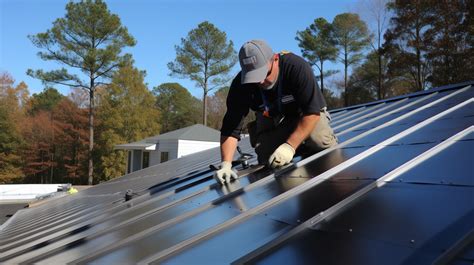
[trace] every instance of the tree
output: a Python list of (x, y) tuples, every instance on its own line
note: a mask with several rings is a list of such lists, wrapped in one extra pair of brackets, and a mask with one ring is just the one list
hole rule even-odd
[[(84, 0), (79, 2), (69, 2), (66, 6), (66, 16), (55, 21), (52, 28), (43, 33), (39, 33), (33, 36), (29, 36), (35, 46), (46, 51), (37, 53), (41, 59), (59, 62), (69, 68), (71, 72), (64, 68), (47, 72), (40, 70), (34, 71), (29, 69), (27, 73), (31, 76), (40, 79), (46, 84), (53, 83), (86, 90), (89, 95), (89, 159), (88, 182), (91, 186), (93, 182), (93, 162), (92, 157), (94, 142), (94, 93), (97, 87), (104, 84), (118, 67), (130, 59), (130, 55), (120, 55), (124, 47), (135, 45), (135, 40), (129, 34), (126, 28), (122, 26), (118, 16), (110, 13), (105, 3), (101, 0)], [(86, 80), (82, 80), (78, 75), (80, 73), (86, 76)]]
[(332, 24), (336, 45), (339, 49), (339, 59), (344, 65), (344, 102), (345, 106), (348, 106), (347, 89), (348, 91), (348, 70), (349, 66), (357, 64), (361, 60), (363, 59), (363, 51), (368, 45), (370, 40), (367, 27), (364, 21), (361, 20), (357, 14), (351, 13), (344, 13), (336, 16)]
[(21, 169), (23, 162), (21, 158), (20, 152), (24, 142), (21, 133), (21, 127), (24, 123), (24, 107), (26, 104), (29, 95), (27, 86), (22, 82), (16, 86), (14, 85), (15, 81), (11, 75), (6, 72), (2, 72), (0, 75), (0, 183), (11, 183), (22, 179), (23, 173)]
[(327, 107), (329, 110), (343, 107), (340, 97), (334, 94), (334, 92), (329, 89), (327, 89), (323, 91), (323, 95), (327, 104)]
[(310, 64), (317, 67), (319, 71), (319, 76), (321, 84), (321, 90), (324, 91), (324, 77), (335, 73), (335, 71), (324, 71), (324, 61), (335, 61), (337, 57), (337, 49), (335, 46), (335, 41), (332, 34), (332, 26), (323, 18), (316, 18), (313, 23), (303, 31), (298, 31), (296, 39), (299, 43), (303, 57), (309, 60)]
[(87, 109), (81, 109), (70, 100), (64, 96), (50, 111), (44, 110), (39, 110), (28, 117), (22, 129), (22, 135), (25, 140), (25, 144), (22, 149), (22, 153), (25, 163), (23, 170), (25, 174), (25, 182), (34, 183), (43, 183), (66, 182), (77, 184), (87, 184), (88, 160), (88, 113)]
[(114, 145), (137, 141), (160, 133), (159, 118), (159, 112), (155, 106), (155, 99), (144, 83), (144, 77), (145, 73), (140, 71), (130, 64), (120, 68), (118, 72), (113, 76), (112, 82), (109, 88), (104, 90), (104, 94), (101, 98), (101, 104), (98, 110), (98, 115), (100, 122), (98, 131), (100, 132), (97, 144), (99, 147), (97, 156), (100, 160), (99, 169), (103, 178), (102, 180), (106, 180), (123, 175), (125, 170), (126, 158), (126, 154), (122, 151), (114, 151)]
[(384, 56), (384, 51), (382, 47), (383, 43), (383, 36), (387, 28), (388, 23), (390, 15), (387, 5), (389, 1), (387, 0), (363, 0), (364, 10), (364, 14), (368, 23), (371, 32), (371, 40), (370, 44), (373, 51), (376, 53), (377, 57), (378, 74), (377, 77), (378, 82), (377, 93), (377, 99), (379, 100), (384, 98), (384, 94), (383, 79), (387, 77), (384, 75), (383, 66)]
[(404, 77), (408, 74), (411, 78), (413, 91), (419, 91), (425, 89), (427, 78), (431, 70), (429, 63), (426, 59), (427, 47), (427, 39), (426, 32), (431, 26), (429, 16), (434, 1), (430, 0), (419, 0), (407, 1), (397, 0), (388, 4), (389, 9), (395, 14), (390, 21), (390, 26), (384, 37), (386, 41), (384, 48), (389, 56), (389, 72), (394, 76)]
[[(49, 167), (49, 179), (51, 184), (53, 180), (55, 161), (55, 142), (53, 110), (64, 97), (55, 88), (46, 88), (40, 94), (33, 94), (29, 101), (28, 111), (29, 115), (34, 117), (29, 119), (28, 124), (24, 129), (35, 131), (33, 135), (23, 132), (28, 139), (27, 145), (31, 145), (30, 154), (25, 154), (25, 160), (29, 161), (25, 168), (25, 173), (34, 175), (38, 174), (41, 178), (41, 183), (46, 183), (46, 169), (42, 169)], [(32, 162), (40, 151), (40, 158), (36, 159), (39, 161)], [(43, 157), (46, 153), (49, 157)], [(49, 120), (44, 117), (48, 116)], [(34, 128), (31, 126), (37, 126)]]
[(52, 115), (44, 111), (39, 111), (33, 116), (29, 116), (25, 125), (22, 130), (23, 137), (25, 140), (25, 145), (22, 149), (22, 155), (25, 161), (24, 169), (23, 170), (26, 176), (25, 182), (42, 183), (53, 183), (52, 177), (55, 164), (54, 159), (54, 146), (55, 144), (52, 138), (53, 136), (53, 128)]
[(65, 181), (76, 184), (84, 184), (88, 183), (88, 178), (83, 178), (87, 176), (88, 168), (88, 146), (89, 142), (88, 133), (88, 113), (87, 109), (81, 108), (68, 98), (63, 98), (53, 110), (54, 124), (54, 133), (55, 137), (54, 144), (55, 164), (57, 181)]
[[(473, 56), (469, 57), (469, 44), (468, 40), (469, 36), (469, 24), (465, 22), (469, 20), (468, 9), (468, 5), (467, 1), (459, 0), (461, 1), (433, 1), (432, 10), (428, 16), (431, 26), (426, 32), (427, 59), (432, 67), (432, 74), (427, 78), (433, 86), (439, 86), (449, 84), (457, 83), (470, 80), (474, 71), (472, 64)], [(474, 27), (471, 23), (470, 28)]]
[(223, 87), (216, 91), (216, 92), (211, 98), (210, 96), (209, 105), (209, 127), (213, 128), (217, 130), (220, 130), (222, 126), (222, 121), (227, 109), (226, 106), (226, 101), (228, 93), (230, 88), (228, 87)]
[(29, 113), (32, 115), (40, 111), (52, 111), (52, 109), (65, 97), (54, 88), (49, 87), (44, 89), (41, 93), (38, 94), (34, 93), (30, 99)]
[(20, 156), (18, 154), (18, 150), (20, 146), (22, 140), (10, 115), (8, 109), (8, 107), (3, 99), (0, 99), (0, 184), (10, 183), (21, 177), (22, 173), (21, 169), (22, 163)]
[(160, 117), (161, 132), (164, 133), (178, 129), (198, 123), (200, 118), (199, 109), (200, 101), (195, 98), (183, 87), (177, 83), (164, 83), (154, 88), (153, 87), (153, 92), (156, 97), (156, 106), (159, 110), (161, 114)]
[(181, 39), (181, 46), (175, 46), (176, 52), (176, 60), (167, 64), (171, 72), (171, 75), (176, 75), (183, 78), (188, 78), (196, 82), (197, 86), (203, 88), (203, 124), (207, 125), (207, 96), (212, 90), (225, 84), (230, 80), (226, 75), (228, 74), (237, 61), (237, 56), (234, 50), (232, 41), (227, 41), (226, 33), (221, 31), (211, 23), (206, 21), (199, 24), (198, 27), (190, 31), (186, 38)]

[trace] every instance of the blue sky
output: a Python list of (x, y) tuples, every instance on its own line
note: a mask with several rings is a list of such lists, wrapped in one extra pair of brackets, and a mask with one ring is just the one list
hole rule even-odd
[[(304, 29), (312, 23), (315, 18), (323, 17), (330, 21), (339, 13), (354, 11), (357, 0), (205, 0), (112, 0), (106, 2), (111, 12), (120, 16), (122, 24), (128, 28), (129, 32), (137, 40), (137, 45), (126, 50), (134, 56), (136, 67), (147, 72), (145, 80), (150, 89), (166, 82), (177, 82), (184, 86), (196, 97), (202, 97), (202, 91), (190, 81), (169, 76), (167, 63), (174, 60), (176, 54), (174, 46), (201, 22), (208, 21), (227, 34), (228, 39), (233, 41), (236, 52), (247, 39), (265, 39), (275, 51), (286, 50), (301, 54), (295, 38), (296, 32)], [(26, 75), (26, 69), (55, 69), (60, 67), (58, 63), (42, 61), (37, 55), (38, 50), (27, 37), (51, 28), (54, 20), (65, 15), (66, 0), (0, 0), (0, 71), (8, 71), (17, 82), (24, 81), (28, 86), (31, 93), (40, 93), (44, 87), (42, 83)], [(69, 94), (69, 88), (62, 86), (55, 86), (62, 94)], [(232, 72), (236, 74), (239, 70), (238, 63)]]

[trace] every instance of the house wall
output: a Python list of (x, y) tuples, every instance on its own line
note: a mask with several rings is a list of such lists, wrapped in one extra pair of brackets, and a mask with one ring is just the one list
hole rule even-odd
[(150, 166), (155, 165), (160, 163), (160, 152), (156, 150), (152, 151), (150, 151)]
[(158, 146), (157, 151), (154, 151), (158, 153), (158, 155), (157, 153), (158, 158), (156, 162), (159, 163), (160, 163), (161, 159), (161, 152), (169, 152), (169, 160), (178, 158), (178, 141), (176, 140), (160, 140), (157, 146)]
[[(221, 144), (218, 142), (192, 141), (188, 140), (161, 140), (157, 145), (157, 150), (153, 151), (150, 151), (150, 157), (149, 166), (157, 165), (157, 164), (161, 163), (161, 152), (169, 152), (168, 158), (169, 160), (178, 158), (187, 155), (206, 150), (212, 148), (217, 147)], [(132, 172), (142, 169), (142, 150), (131, 150), (130, 154), (133, 153), (132, 168), (131, 166)]]
[(221, 143), (217, 142), (196, 141), (186, 140), (179, 140), (178, 147), (178, 152), (177, 156), (178, 158), (186, 155), (191, 154), (202, 151), (212, 148), (219, 147)]

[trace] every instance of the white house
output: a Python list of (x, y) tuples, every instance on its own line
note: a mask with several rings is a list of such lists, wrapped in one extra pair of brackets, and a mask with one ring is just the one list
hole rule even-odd
[(219, 131), (200, 124), (196, 124), (191, 126), (144, 139), (139, 141), (126, 144), (116, 145), (114, 149), (128, 150), (127, 173), (129, 173), (154, 165), (165, 162), (169, 160), (179, 158), (183, 156), (220, 146), (220, 133)]

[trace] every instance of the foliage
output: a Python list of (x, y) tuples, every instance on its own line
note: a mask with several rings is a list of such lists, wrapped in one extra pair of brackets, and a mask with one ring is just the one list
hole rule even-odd
[(321, 90), (324, 91), (324, 78), (337, 72), (335, 71), (324, 71), (324, 61), (335, 61), (337, 57), (337, 50), (333, 36), (332, 29), (332, 25), (323, 18), (316, 18), (312, 24), (303, 31), (298, 31), (296, 39), (299, 43), (299, 47), (301, 48), (302, 54), (310, 63), (312, 65), (317, 67), (319, 71), (319, 76), (321, 83)]
[[(46, 72), (39, 70), (34, 71), (29, 69), (27, 73), (32, 76), (41, 80), (46, 83), (54, 83), (87, 90), (89, 94), (89, 162), (88, 183), (93, 184), (93, 169), (92, 154), (94, 142), (94, 127), (93, 123), (94, 111), (94, 93), (98, 85), (104, 85), (105, 80), (109, 79), (117, 68), (124, 63), (130, 60), (130, 55), (120, 55), (123, 48), (135, 45), (135, 40), (129, 34), (126, 28), (122, 26), (118, 16), (110, 13), (105, 3), (101, 0), (83, 0), (79, 2), (69, 2), (66, 6), (66, 17), (56, 19), (52, 28), (43, 33), (39, 33), (33, 36), (29, 36), (35, 46), (44, 50), (38, 53), (40, 58), (47, 61), (55, 61), (64, 65), (70, 69), (63, 68)], [(87, 78), (83, 81), (77, 73), (81, 73)]]
[(39, 112), (40, 111), (50, 111), (65, 97), (54, 88), (49, 87), (44, 89), (41, 93), (37, 94), (33, 94), (29, 101), (30, 106), (29, 107), (29, 114), (32, 115)]
[(384, 91), (389, 90), (383, 87), (384, 83), (383, 80), (387, 78), (384, 64), (386, 64), (386, 59), (382, 48), (383, 42), (383, 36), (387, 28), (388, 22), (390, 17), (390, 13), (386, 6), (389, 2), (389, 0), (362, 0), (363, 8), (365, 12), (363, 12), (365, 19), (363, 19), (367, 22), (370, 33), (371, 39), (370, 43), (372, 50), (372, 52), (376, 54), (377, 58), (377, 66), (378, 70), (377, 77), (378, 82), (377, 87), (377, 99), (379, 100), (384, 98)]
[(88, 152), (88, 115), (86, 110), (80, 108), (68, 98), (64, 97), (49, 111), (41, 110), (28, 117), (22, 132), (24, 138), (27, 144), (22, 151), (22, 155), (25, 161), (24, 171), (26, 176), (25, 182), (36, 183), (48, 183), (67, 182), (75, 184), (83, 184), (87, 183)]
[(394, 77), (398, 77), (402, 80), (411, 80), (411, 90), (414, 91), (424, 90), (431, 70), (430, 62), (426, 60), (427, 48), (427, 38), (426, 31), (431, 27), (429, 18), (430, 14), (431, 6), (436, 1), (432, 0), (422, 1), (423, 0), (407, 1), (397, 0), (387, 5), (394, 14), (391, 20), (390, 26), (385, 35), (386, 42), (384, 47), (389, 58), (389, 74)]
[(220, 89), (209, 99), (209, 120), (208, 118), (209, 123), (208, 126), (217, 130), (221, 130), (223, 118), (227, 110), (226, 105), (226, 101), (228, 93), (230, 88), (228, 87), (224, 87)]
[(325, 99), (328, 111), (329, 110), (335, 109), (343, 107), (343, 103), (339, 97), (332, 91), (329, 89), (327, 89), (323, 91), (323, 95)]
[(336, 46), (339, 50), (339, 61), (344, 64), (344, 103), (347, 107), (349, 103), (347, 98), (348, 92), (348, 70), (349, 66), (357, 64), (363, 59), (363, 51), (370, 44), (370, 39), (367, 27), (364, 21), (361, 20), (357, 14), (351, 13), (344, 13), (336, 16), (332, 24)]
[(154, 88), (153, 87), (153, 92), (156, 97), (156, 106), (161, 113), (159, 121), (161, 126), (161, 132), (164, 133), (185, 127), (198, 123), (201, 117), (200, 112), (200, 101), (192, 96), (184, 87), (177, 83), (164, 83)]
[(22, 163), (20, 156), (18, 154), (18, 150), (20, 146), (22, 140), (19, 135), (16, 129), (13, 121), (8, 110), (8, 107), (3, 99), (0, 99), (0, 184), (10, 183), (22, 177), (22, 173), (21, 169)]
[[(379, 73), (378, 56), (377, 52), (373, 52), (368, 55), (366, 60), (363, 64), (356, 68), (354, 70), (349, 80), (350, 85), (347, 91), (348, 95), (348, 103), (352, 105), (353, 104), (358, 104), (366, 102), (377, 99), (379, 90), (379, 79), (378, 81)], [(384, 83), (383, 87), (388, 90), (387, 84), (387, 80), (383, 80), (385, 84)], [(388, 91), (382, 91), (382, 98), (386, 96)], [(386, 70), (386, 64), (383, 60), (382, 69)]]
[[(472, 41), (472, 34), (470, 37), (469, 27), (474, 28), (474, 25), (468, 13), (468, 1), (434, 1), (430, 7), (433, 11), (428, 14), (428, 19), (431, 26), (426, 32), (427, 60), (429, 60), (432, 68), (432, 74), (426, 78), (433, 86), (439, 86), (466, 81), (472, 79), (472, 74), (474, 70), (472, 61), (474, 57), (468, 56), (469, 50), (474, 48)], [(468, 42), (471, 37), (471, 43)]]
[(221, 31), (211, 23), (206, 21), (199, 24), (198, 27), (190, 31), (186, 38), (181, 38), (181, 46), (175, 46), (176, 52), (176, 57), (174, 61), (167, 64), (172, 74), (182, 78), (188, 78), (195, 82), (197, 86), (203, 88), (203, 124), (207, 125), (207, 97), (210, 91), (227, 83), (230, 79), (227, 75), (238, 60), (234, 50), (232, 41), (227, 41), (226, 33)]
[(155, 106), (155, 99), (144, 83), (144, 73), (129, 65), (120, 68), (118, 72), (113, 76), (112, 82), (108, 89), (104, 90), (104, 94), (101, 98), (101, 103), (97, 114), (100, 121), (98, 128), (98, 138), (97, 145), (100, 146), (96, 154), (97, 159), (100, 160), (98, 167), (102, 181), (123, 175), (125, 173), (126, 155), (123, 151), (114, 151), (115, 145), (137, 141), (153, 135), (157, 135), (160, 131), (159, 121), (159, 112)]
[(6, 72), (2, 72), (0, 75), (0, 183), (10, 183), (20, 181), (24, 178), (21, 170), (23, 162), (20, 153), (23, 143), (23, 139), (21, 136), (21, 125), (24, 121), (24, 107), (28, 98), (28, 87), (22, 82), (16, 86), (14, 84), (15, 82), (12, 76)]

